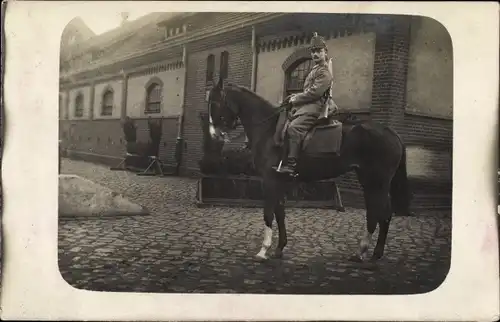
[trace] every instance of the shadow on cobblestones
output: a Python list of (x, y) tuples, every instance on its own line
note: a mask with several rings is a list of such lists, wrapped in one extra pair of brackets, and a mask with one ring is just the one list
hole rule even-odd
[[(364, 211), (348, 208), (344, 214), (329, 210), (291, 209), (287, 210), (288, 242), (284, 259), (258, 263), (253, 258), (262, 243), (262, 215), (260, 209), (227, 208), (223, 207), (200, 209), (194, 206), (195, 180), (183, 178), (153, 178), (109, 171), (106, 167), (80, 162), (64, 160), (62, 169), (64, 173), (74, 173), (106, 186), (151, 209), (151, 216), (108, 219), (77, 220), (59, 219), (59, 265), (62, 276), (72, 286), (82, 289), (103, 291), (160, 292), (316, 294), (400, 294), (429, 292), (440, 285), (448, 272), (450, 262), (451, 220), (449, 214), (440, 212), (424, 213), (417, 217), (406, 218), (396, 217), (391, 224), (385, 258), (374, 267), (366, 267), (347, 262), (347, 258), (356, 250), (359, 237), (364, 228)], [(273, 248), (277, 241), (277, 228), (273, 227), (274, 233)]]

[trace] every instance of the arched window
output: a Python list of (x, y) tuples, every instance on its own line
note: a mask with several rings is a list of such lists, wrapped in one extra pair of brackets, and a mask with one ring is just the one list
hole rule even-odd
[(286, 87), (285, 96), (295, 93), (302, 92), (305, 80), (308, 74), (312, 68), (314, 64), (311, 58), (304, 60), (300, 60), (295, 64), (293, 64), (287, 73), (286, 78)]
[(212, 54), (210, 54), (207, 58), (207, 62), (206, 79), (206, 83), (207, 85), (214, 81), (214, 76), (215, 60), (215, 56)]
[(113, 89), (109, 88), (104, 91), (102, 97), (101, 112), (101, 116), (111, 116), (113, 112), (113, 108), (114, 94)]
[(146, 99), (145, 114), (161, 113), (160, 112), (161, 108), (162, 96), (161, 94), (162, 90), (162, 85), (158, 82), (152, 82), (146, 89)]
[(223, 51), (221, 54), (220, 59), (220, 72), (221, 78), (226, 79), (227, 79), (228, 75), (229, 56), (229, 54), (227, 51)]
[(84, 107), (84, 98), (82, 93), (78, 93), (75, 99), (75, 114), (74, 112), (75, 117), (83, 117)]

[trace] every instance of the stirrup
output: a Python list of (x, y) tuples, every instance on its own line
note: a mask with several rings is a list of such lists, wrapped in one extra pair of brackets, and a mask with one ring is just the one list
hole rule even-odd
[(292, 177), (297, 177), (298, 175), (297, 171), (295, 169), (292, 173), (288, 172), (283, 172), (281, 171), (282, 165), (283, 160), (282, 159), (277, 167), (275, 166), (272, 167), (277, 173), (282, 174), (286, 174)]
[(280, 172), (282, 166), (282, 162), (283, 162), (281, 159), (278, 165), (279, 166), (272, 166), (272, 169), (276, 171), (276, 172)]

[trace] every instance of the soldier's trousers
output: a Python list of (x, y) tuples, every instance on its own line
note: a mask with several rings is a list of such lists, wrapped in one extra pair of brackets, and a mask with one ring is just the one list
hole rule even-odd
[(300, 146), (308, 131), (314, 126), (317, 121), (319, 114), (317, 113), (309, 113), (300, 115), (294, 118), (289, 125), (287, 131), (289, 143), (288, 156), (290, 158), (297, 158)]

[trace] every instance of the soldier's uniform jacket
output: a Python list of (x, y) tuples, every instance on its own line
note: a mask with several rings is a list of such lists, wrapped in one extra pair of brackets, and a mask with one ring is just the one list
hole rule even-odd
[(323, 62), (314, 66), (306, 78), (304, 84), (304, 91), (296, 96), (293, 104), (292, 113), (294, 110), (293, 117), (306, 114), (319, 115), (321, 112), (326, 100), (327, 91), (331, 85), (333, 77), (329, 71), (327, 63)]

